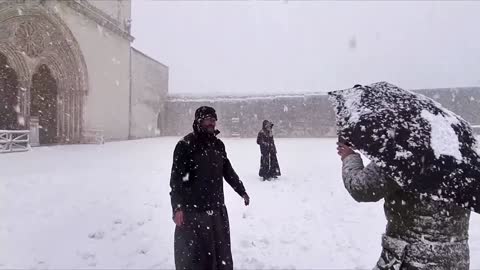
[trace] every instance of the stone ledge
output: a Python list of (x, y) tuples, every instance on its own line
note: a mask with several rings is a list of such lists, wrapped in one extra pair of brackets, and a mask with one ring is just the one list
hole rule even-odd
[(65, 1), (63, 2), (74, 10), (94, 21), (100, 25), (110, 30), (131, 42), (134, 40), (134, 37), (130, 35), (130, 33), (124, 30), (120, 26), (120, 22), (111, 17), (107, 14), (101, 10), (84, 0), (72, 0), (70, 1)]

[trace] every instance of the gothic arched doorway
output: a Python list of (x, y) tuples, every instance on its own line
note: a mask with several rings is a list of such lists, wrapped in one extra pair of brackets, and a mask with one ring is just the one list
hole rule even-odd
[(18, 118), (17, 114), (19, 111), (18, 84), (17, 73), (8, 65), (7, 59), (4, 55), (0, 53), (0, 130), (10, 130), (19, 129), (20, 125), (18, 122)]
[(48, 144), (53, 144), (58, 142), (57, 129), (57, 84), (51, 73), (49, 68), (45, 65), (41, 65), (32, 77), (32, 83), (30, 95), (31, 99), (30, 108), (30, 118), (38, 118), (39, 128), (39, 143), (43, 145)]
[[(0, 0), (0, 53), (3, 54), (17, 75), (18, 83), (17, 92), (18, 100), (14, 108), (18, 114), (20, 122), (24, 121), (24, 129), (30, 129), (32, 142), (36, 144), (69, 143), (80, 143), (82, 139), (83, 129), (85, 121), (84, 116), (85, 102), (88, 92), (88, 73), (82, 52), (76, 39), (65, 22), (50, 7), (45, 1), (8, 1), (4, 3)], [(3, 94), (0, 101), (3, 102)]]

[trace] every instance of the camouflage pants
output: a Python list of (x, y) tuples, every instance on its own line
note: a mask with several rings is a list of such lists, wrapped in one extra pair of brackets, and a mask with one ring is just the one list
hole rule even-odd
[(402, 269), (403, 270), (407, 268), (403, 267), (402, 268), (403, 264), (402, 259), (397, 257), (397, 256), (390, 251), (385, 249), (383, 249), (381, 253), (380, 259), (378, 261), (376, 265), (373, 269), (374, 270), (398, 270)]
[(431, 242), (421, 242), (409, 243), (403, 240), (384, 235), (382, 241), (383, 249), (374, 270), (454, 270), (469, 270), (469, 255), (468, 240), (456, 242), (441, 243)]
[(383, 248), (379, 259), (376, 265), (373, 269), (376, 270), (402, 270), (407, 269), (404, 263), (407, 246), (409, 245), (409, 243), (401, 240), (389, 237), (384, 235), (382, 239), (382, 244)]

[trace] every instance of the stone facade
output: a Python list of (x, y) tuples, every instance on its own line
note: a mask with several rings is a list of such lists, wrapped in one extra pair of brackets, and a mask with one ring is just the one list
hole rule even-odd
[(96, 8), (107, 15), (114, 24), (124, 31), (130, 33), (131, 21), (131, 0), (88, 0), (86, 4), (90, 4), (92, 8)]
[(89, 90), (86, 98), (84, 112), (84, 136), (87, 141), (90, 133), (100, 131), (106, 140), (118, 140), (127, 139), (129, 135), (129, 127), (130, 79), (130, 44), (133, 39), (128, 32), (123, 29), (118, 21), (97, 9), (87, 1), (48, 1), (59, 14), (68, 25), (79, 44), (86, 63), (86, 67), (88, 71)]
[[(134, 137), (149, 137), (156, 133), (138, 131), (143, 123), (148, 127), (153, 120), (149, 119), (147, 123), (140, 121), (152, 117), (152, 111), (142, 111), (142, 106), (131, 107), (131, 96), (140, 97), (140, 103), (148, 103), (151, 95), (157, 99), (147, 106), (156, 107), (155, 112), (154, 131), (157, 126), (158, 118), (167, 88), (166, 79), (168, 71), (162, 64), (139, 57), (140, 53), (135, 53), (132, 61), (130, 26), (131, 0), (71, 0), (67, 1), (53, 0), (0, 0), (0, 102), (1, 114), (8, 116), (0, 119), (0, 129), (31, 129), (33, 134), (39, 133), (39, 144), (77, 143), (95, 141), (127, 139), (135, 132)], [(141, 84), (138, 79), (133, 85), (136, 89), (132, 92), (132, 83), (130, 78), (134, 69), (140, 70), (136, 74), (144, 73), (153, 85)], [(151, 74), (158, 71), (159, 75)], [(154, 79), (160, 79), (160, 84)]]

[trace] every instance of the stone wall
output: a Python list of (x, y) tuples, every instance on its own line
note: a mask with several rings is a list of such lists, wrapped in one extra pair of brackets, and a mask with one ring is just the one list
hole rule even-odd
[[(266, 119), (273, 121), (275, 137), (318, 137), (335, 136), (335, 119), (333, 109), (325, 93), (312, 94), (280, 95), (276, 96), (222, 97), (197, 98), (182, 96), (171, 96), (166, 106), (167, 110), (166, 133), (163, 135), (176, 136), (181, 136), (191, 131), (192, 122), (195, 109), (203, 105), (213, 106), (216, 110), (219, 118), (218, 127), (224, 137), (238, 136), (243, 137), (255, 137), (260, 129), (262, 121)], [(432, 89), (414, 90), (429, 97), (461, 116), (473, 125), (480, 125), (480, 87), (472, 88)]]
[(168, 90), (168, 67), (133, 48), (132, 49), (132, 72), (131, 78), (132, 82), (131, 93), (131, 113), (130, 138), (141, 138), (158, 136), (164, 133), (163, 128), (159, 123), (164, 122), (161, 120), (165, 115), (165, 106)]

